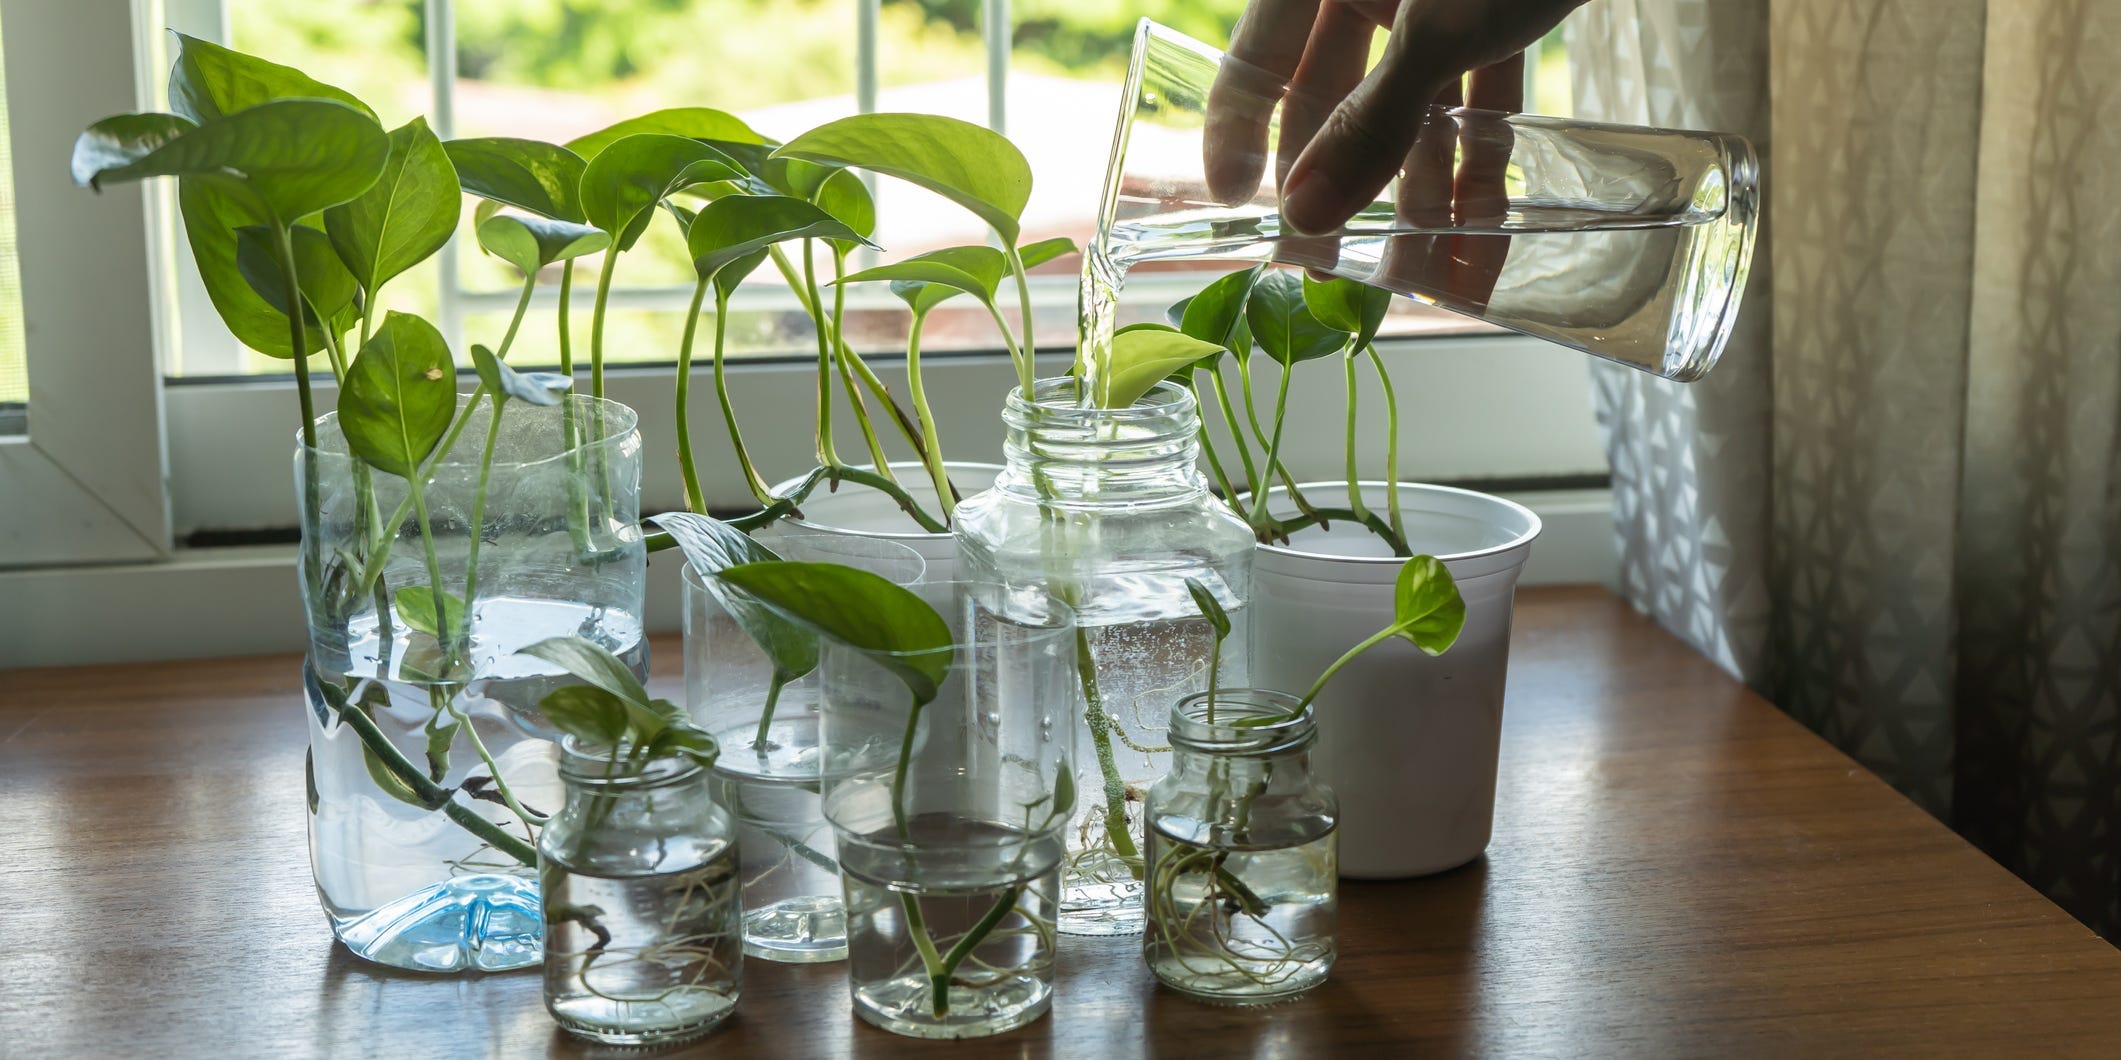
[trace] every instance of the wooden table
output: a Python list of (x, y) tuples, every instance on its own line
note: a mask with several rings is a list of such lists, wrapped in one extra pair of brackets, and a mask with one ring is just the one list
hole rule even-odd
[[(1495, 839), (1484, 862), (1418, 882), (1344, 885), (1341, 960), (1330, 983), (1304, 1000), (1257, 1011), (1200, 1006), (1156, 990), (1131, 940), (1066, 940), (1052, 1016), (1010, 1035), (967, 1044), (898, 1039), (853, 1020), (839, 965), (796, 967), (749, 961), (739, 1015), (692, 1050), (699, 1056), (1228, 1056), (1921, 1054), (2121, 1056), (2121, 954), (1848, 760), (1599, 589), (1541, 589), (1520, 593)], [(546, 1019), (536, 973), (443, 979), (373, 968), (333, 945), (311, 887), (304, 838), (301, 719), (295, 658), (276, 657), (0, 674), (0, 1057), (432, 1057), (584, 1054)], [(659, 644), (657, 672), (668, 675), (679, 656)]]

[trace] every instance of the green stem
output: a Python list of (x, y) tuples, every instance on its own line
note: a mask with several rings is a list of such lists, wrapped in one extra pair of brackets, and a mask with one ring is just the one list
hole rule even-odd
[(1345, 665), (1368, 649), (1397, 634), (1400, 628), (1395, 624), (1380, 631), (1349, 650), (1328, 667), (1318, 678), (1296, 707), (1288, 714), (1283, 716), (1283, 720), (1300, 715), (1303, 709), (1309, 706), (1331, 678)]
[(593, 304), (590, 342), (591, 348), (591, 392), (594, 397), (603, 398), (603, 343), (609, 290), (613, 279), (618, 250), (614, 245), (605, 251)]
[[(467, 637), (471, 614), (476, 600), (479, 552), (483, 535), (483, 514), (488, 492), (491, 465), (495, 454), (503, 409), (503, 401), (499, 395), (494, 395), (492, 416), (483, 449), (470, 521), (466, 579), (463, 600), (464, 633)], [(437, 604), (438, 612), (442, 605), (438, 597)]]
[[(866, 402), (857, 384), (848, 357), (834, 358), (842, 383), (873, 465), (882, 476), (895, 482), (896, 476), (869, 417)], [(844, 309), (845, 285), (835, 283), (831, 316), (831, 334), (834, 345), (843, 345), (840, 340)], [(844, 276), (844, 253), (832, 247), (835, 280)], [(822, 300), (821, 292), (813, 290), (813, 299)], [(805, 247), (806, 266), (810, 260), (809, 247)]]
[(742, 436), (729, 394), (724, 372), (728, 294), (717, 287), (715, 294), (715, 326), (713, 360), (713, 377), (717, 398), (733, 449), (749, 489), (761, 504), (769, 506), (775, 503), (770, 490), (752, 463)]
[[(576, 419), (575, 402), (570, 398), (562, 401), (562, 441), (567, 457), (568, 523), (571, 540), (578, 554), (586, 554), (590, 547), (588, 502), (582, 454), (578, 450), (579, 426)], [(557, 307), (558, 351), (560, 369), (571, 381), (574, 377), (574, 361), (572, 355), (570, 315), (572, 279), (576, 259), (570, 258), (563, 264)]]
[(817, 339), (816, 423), (815, 450), (820, 463), (829, 466), (839, 465), (834, 444), (831, 411), (831, 337), (826, 321), (819, 310), (813, 266), (806, 241), (804, 245), (802, 282), (805, 307), (812, 319)]
[[(301, 420), (300, 433), (303, 444), (303, 505), (306, 525), (315, 526), (322, 521), (321, 497), (317, 459), (314, 404), (309, 370), (299, 284), (290, 230), (275, 218), (272, 227), (287, 286), (289, 303), (287, 307), (291, 344), (290, 351), (295, 370)], [(322, 584), (316, 549), (305, 549), (303, 559), (305, 579), (314, 587)]]
[(769, 739), (769, 732), (779, 696), (787, 682), (777, 670), (769, 683), (769, 689), (754, 740), (754, 747), (762, 756)]
[(928, 533), (949, 533), (949, 527), (926, 513), (910, 495), (899, 485), (868, 470), (845, 466), (832, 466), (827, 469), (828, 477), (834, 481), (846, 481), (874, 488), (888, 495)]
[(1399, 499), (1398, 449), (1399, 443), (1398, 409), (1393, 386), (1387, 370), (1373, 343), (1365, 347), (1372, 362), (1382, 390), (1387, 412), (1386, 485), (1386, 501), (1390, 526), (1396, 536), (1404, 542), (1405, 533)]
[(1366, 512), (1359, 516), (1353, 510), (1334, 508), (1318, 508), (1283, 520), (1270, 518), (1258, 531), (1261, 540), (1283, 540), (1296, 531), (1312, 525), (1326, 525), (1331, 519), (1340, 519), (1359, 523), (1386, 543), (1397, 556), (1405, 557), (1413, 555), (1402, 534), (1394, 530), (1374, 512)]
[(1206, 694), (1206, 723), (1214, 725), (1220, 650), (1222, 639), (1221, 635), (1217, 634), (1212, 639), (1209, 660), (1207, 689)]
[(1343, 359), (1345, 388), (1345, 469), (1350, 509), (1360, 515), (1366, 512), (1361, 493), (1357, 455), (1358, 400), (1354, 351), (1350, 350)]
[(348, 366), (342, 347), (329, 326), (320, 326), (320, 331), (335, 383), (342, 385)]
[[(704, 514), (706, 507), (693, 456), (689, 425), (689, 390), (693, 347), (700, 310), (711, 282), (711, 277), (703, 277), (697, 281), (687, 312), (680, 349), (675, 388), (675, 429), (680, 467), (688, 510)], [(719, 374), (720, 344), (718, 340), (716, 369)]]
[(1078, 675), (1085, 695), (1086, 716), (1101, 771), (1106, 805), (1105, 830), (1115, 853), (1128, 863), (1137, 880), (1142, 876), (1141, 858), (1127, 821), (1124, 781), (1119, 775), (1111, 740), (1111, 722), (1103, 707), (1086, 630), (1078, 626), (1076, 631)]
[[(883, 383), (861, 357), (840, 336), (834, 335), (835, 355), (846, 360), (873, 395), (886, 405), (905, 440), (914, 449), (919, 460), (925, 464), (926, 451), (914, 420), (901, 408)], [(783, 279), (805, 313), (815, 319), (818, 309), (810, 299), (795, 268), (779, 247), (775, 246), (768, 251)], [(951, 504), (958, 499), (953, 488)]]
[[(1279, 469), (1279, 448), (1285, 424), (1286, 404), (1293, 372), (1288, 366), (1283, 366), (1280, 377), (1273, 421), (1274, 431), (1268, 443), (1263, 463), (1270, 475)], [(1268, 520), (1268, 493), (1263, 490), (1254, 496), (1254, 507), (1251, 518), (1255, 529), (1265, 526)]]
[(497, 850), (528, 866), (537, 865), (537, 853), (530, 844), (509, 834), (453, 798), (454, 790), (441, 787), (412, 765), (362, 709), (349, 704), (338, 716), (352, 727), (363, 743), (398, 781), (403, 784), (430, 810), (440, 809), (452, 820)]
[(939, 1017), (948, 1012), (948, 985), (955, 971), (992, 932), (1015, 906), (1022, 892), (1022, 884), (1014, 884), (1004, 890), (978, 922), (961, 937), (941, 960), (940, 967), (931, 976), (934, 1014)]
[(1022, 339), (1018, 363), (1019, 381), (1027, 400), (1032, 396), (1034, 387), (1036, 346), (1033, 334), (1033, 314), (1027, 275), (1020, 255), (1012, 240), (1005, 249), (1018, 292)]
[[(1217, 366), (1210, 372), (1209, 377), (1219, 408), (1239, 453), (1246, 475), (1248, 494), (1255, 496), (1264, 488), (1253, 460), (1247, 443)], [(1234, 508), (1240, 503), (1236, 494), (1230, 494), (1227, 500)]]
[[(1237, 497), (1234, 485), (1230, 480), (1213, 442), (1207, 423), (1203, 418), (1198, 429), (1199, 443), (1218, 487), (1227, 501), (1234, 503)], [(1204, 407), (1206, 403), (1198, 382), (1198, 369), (1188, 377), (1188, 388), (1194, 393), (1197, 407)]]
[(921, 367), (921, 337), (926, 311), (915, 311), (910, 325), (907, 350), (907, 367), (910, 396), (926, 448), (925, 464), (937, 494), (938, 503), (952, 508), (953, 491), (943, 464), (939, 436), (925, 393)]
[(415, 512), (436, 613), (436, 620), (444, 649), (443, 677), (456, 670), (458, 637), (456, 627), (449, 621), (442, 578), (433, 539), (430, 519), (424, 496), (424, 486), (420, 469), (412, 468), (413, 473), (406, 481)]

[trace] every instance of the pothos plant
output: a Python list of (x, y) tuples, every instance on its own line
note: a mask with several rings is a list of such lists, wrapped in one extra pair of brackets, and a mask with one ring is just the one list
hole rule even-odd
[[(908, 703), (904, 728), (891, 770), (889, 804), (893, 833), (901, 844), (914, 841), (907, 800), (909, 772), (919, 743), (925, 711), (938, 699), (960, 650), (948, 623), (920, 596), (870, 572), (832, 564), (761, 561), (724, 568), (712, 578), (870, 659), (903, 684)], [(1027, 882), (1013, 878), (971, 926), (954, 937), (939, 937), (928, 926), (917, 894), (899, 895), (904, 924), (928, 982), (931, 1012), (939, 1019), (950, 1011), (950, 989), (975, 951), (999, 929), (1012, 911), (1034, 922), (1034, 929), (1050, 936), (1051, 926), (1020, 904)], [(1056, 828), (1074, 809), (1073, 766), (1063, 757), (1052, 764), (1052, 787), (1023, 807), (1022, 840), (1013, 869), (1022, 870), (1035, 838)]]

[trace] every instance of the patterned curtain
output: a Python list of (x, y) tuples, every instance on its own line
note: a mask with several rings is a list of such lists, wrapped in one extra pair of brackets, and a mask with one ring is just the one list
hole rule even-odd
[(1743, 132), (1773, 148), (1766, 172), (1766, 238), (1738, 331), (1716, 373), (1689, 388), (1603, 368), (1596, 394), (1611, 461), (1628, 597), (2109, 937), (2121, 929), (2121, 267), (2121, 91), (2107, 72), (2121, 54), (2121, 5), (2108, 0), (1597, 0), (1572, 17), (1569, 38), (1579, 116)]

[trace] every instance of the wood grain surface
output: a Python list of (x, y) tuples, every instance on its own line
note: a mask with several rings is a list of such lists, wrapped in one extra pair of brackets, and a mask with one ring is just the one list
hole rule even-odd
[[(1484, 861), (1424, 881), (1344, 884), (1341, 961), (1328, 985), (1298, 1001), (1256, 1011), (1202, 1006), (1156, 990), (1133, 940), (1064, 939), (1053, 1014), (1011, 1035), (960, 1044), (907, 1041), (856, 1023), (839, 965), (794, 967), (749, 960), (738, 1015), (711, 1036), (673, 1055), (752, 1057), (1130, 1057), (1844, 1055), (2121, 1056), (2121, 954), (1859, 768), (1599, 589), (1527, 589), (1519, 598), (1495, 839)], [(0, 1057), (496, 1057), (597, 1055), (556, 1032), (542, 1009), (536, 972), (441, 979), (374, 968), (334, 946), (311, 885), (304, 836), (301, 715), (296, 658), (274, 657), (85, 669), (0, 672)], [(657, 643), (658, 680), (674, 691), (676, 648)]]

